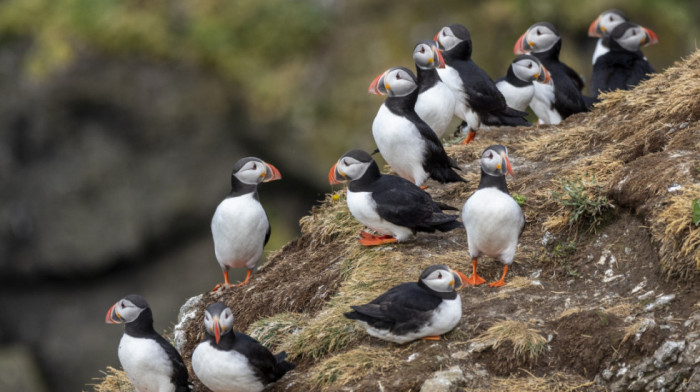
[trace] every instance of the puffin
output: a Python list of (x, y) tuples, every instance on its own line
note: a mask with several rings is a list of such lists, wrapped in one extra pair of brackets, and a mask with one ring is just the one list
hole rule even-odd
[(442, 51), (446, 67), (438, 70), (439, 76), (452, 91), (456, 98), (455, 115), (464, 121), (460, 126), (463, 131), (465, 127), (469, 129), (468, 135), (463, 144), (469, 143), (474, 139), (477, 130), (487, 129), (491, 126), (527, 126), (531, 125), (525, 120), (527, 113), (508, 107), (505, 99), (492, 80), (471, 58), (472, 50), (472, 42), (468, 29), (459, 23), (443, 27), (435, 36), (434, 40)]
[(417, 339), (434, 340), (439, 340), (440, 336), (452, 330), (458, 323), (462, 314), (461, 296), (454, 290), (464, 287), (465, 275), (444, 265), (431, 265), (422, 272), (417, 282), (408, 282), (393, 287), (367, 304), (350, 306), (354, 310), (343, 314), (346, 318), (357, 321), (366, 331), (371, 336), (394, 343), (403, 344)]
[[(231, 286), (227, 272), (231, 268), (247, 268), (246, 278), (239, 286), (248, 283), (253, 269), (263, 252), (263, 247), (269, 240), (271, 229), (267, 216), (259, 200), (257, 189), (259, 183), (281, 179), (281, 175), (278, 169), (272, 165), (254, 157), (241, 158), (234, 166), (231, 177), (231, 193), (217, 206), (211, 222), (211, 229), (213, 237), (216, 258), (222, 270), (224, 278), (223, 286)], [(217, 290), (223, 284), (218, 284), (213, 291)]]
[(518, 203), (510, 196), (505, 179), (505, 175), (513, 173), (506, 146), (501, 145), (492, 145), (485, 149), (481, 157), (481, 176), (478, 188), (466, 201), (462, 210), (462, 219), (467, 232), (467, 237), (469, 252), (472, 259), (473, 274), (466, 280), (466, 284), (475, 285), (483, 284), (485, 280), (477, 274), (477, 258), (484, 255), (500, 260), (504, 266), (501, 278), (497, 281), (490, 283), (489, 287), (499, 287), (505, 285), (505, 279), (509, 266), (513, 260), (517, 246), (519, 237), (523, 229), (525, 221), (524, 215)]
[(418, 86), (418, 97), (415, 106), (416, 113), (426, 122), (439, 138), (443, 136), (454, 115), (455, 97), (449, 87), (440, 79), (437, 69), (445, 67), (444, 60), (435, 42), (430, 40), (425, 40), (418, 43), (414, 48), (413, 57), (416, 67), (416, 74)]
[(334, 185), (350, 181), (347, 191), (347, 205), (352, 215), (367, 227), (381, 234), (377, 236), (364, 231), (360, 233), (360, 245), (369, 246), (408, 241), (417, 232), (449, 231), (463, 226), (457, 221), (458, 215), (445, 214), (441, 210), (454, 208), (436, 203), (427, 192), (406, 179), (397, 176), (381, 174), (378, 166), (369, 153), (362, 150), (352, 150), (345, 153), (329, 170), (329, 183)]
[(258, 392), (263, 390), (265, 386), (278, 380), (296, 366), (285, 360), (286, 356), (285, 352), (274, 355), (264, 346), (256, 340), (245, 334), (233, 331), (234, 316), (230, 308), (223, 304), (218, 302), (208, 306), (204, 313), (204, 325), (206, 333), (202, 342), (198, 344), (192, 354), (192, 368), (195, 374), (203, 384), (213, 392)]
[(421, 187), (428, 177), (442, 183), (455, 182), (466, 182), (452, 169), (459, 169), (458, 165), (448, 157), (438, 137), (426, 122), (419, 117), (415, 110), (415, 106), (419, 92), (415, 75), (406, 67), (393, 67), (376, 77), (369, 86), (369, 93), (387, 96), (375, 117), (372, 126), (372, 132), (378, 149), (386, 161), (398, 175)]
[(653, 68), (645, 58), (640, 50), (641, 47), (658, 43), (658, 36), (651, 30), (631, 22), (624, 22), (617, 25), (610, 34), (609, 41), (609, 52), (599, 57), (594, 66), (591, 81), (591, 89), (595, 98), (601, 93), (619, 89), (626, 90), (631, 89), (642, 81), (647, 79), (655, 72)]
[[(514, 54), (531, 54), (538, 58), (550, 73), (554, 88), (554, 98), (553, 105), (562, 120), (576, 113), (588, 111), (594, 100), (589, 97), (585, 99), (581, 93), (584, 83), (580, 76), (571, 68), (559, 60), (559, 55), (562, 43), (561, 37), (556, 28), (549, 21), (532, 24), (527, 30), (517, 41), (514, 47)], [(535, 84), (535, 91), (546, 86)], [(550, 122), (554, 125), (559, 122)]]
[(183, 392), (190, 391), (192, 387), (186, 366), (177, 350), (164, 338), (154, 330), (152, 311), (143, 296), (132, 294), (121, 299), (109, 308), (104, 321), (108, 324), (125, 324), (124, 333), (119, 343), (118, 356), (121, 364), (129, 380), (139, 392)]
[(505, 76), (495, 81), (496, 86), (504, 97), (508, 106), (519, 111), (525, 111), (534, 97), (535, 91), (534, 82), (545, 83), (550, 83), (551, 79), (548, 71), (537, 58), (531, 55), (519, 55), (511, 63)]
[(609, 38), (610, 34), (615, 27), (620, 24), (629, 20), (623, 11), (616, 9), (610, 9), (603, 12), (593, 21), (589, 27), (588, 32), (588, 37), (598, 37), (592, 58), (592, 64), (594, 65), (599, 57), (609, 52)]

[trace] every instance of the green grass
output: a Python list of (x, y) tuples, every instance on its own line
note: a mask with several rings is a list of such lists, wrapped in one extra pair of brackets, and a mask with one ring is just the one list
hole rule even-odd
[(562, 205), (571, 210), (571, 214), (569, 220), (569, 225), (573, 226), (581, 224), (588, 224), (589, 228), (594, 229), (604, 222), (606, 212), (614, 208), (613, 204), (604, 196), (591, 196), (590, 193), (593, 193), (600, 188), (594, 176), (587, 179), (577, 178), (569, 180), (561, 179), (561, 191), (552, 190), (552, 195), (555, 200)]
[(700, 225), (700, 199), (694, 199), (692, 202), (692, 216), (693, 224), (698, 225)]
[(513, 193), (512, 196), (514, 200), (518, 203), (518, 205), (522, 206), (528, 199), (526, 196), (518, 194), (519, 193)]

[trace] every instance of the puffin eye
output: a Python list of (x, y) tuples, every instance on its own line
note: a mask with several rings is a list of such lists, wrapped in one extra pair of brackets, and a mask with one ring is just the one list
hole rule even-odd
[(342, 163), (343, 165), (348, 166), (349, 166), (348, 162), (345, 160), (343, 160)]
[(425, 53), (425, 48), (423, 47), (420, 48), (420, 53), (423, 54)]
[(124, 303), (122, 301), (121, 306), (122, 309), (126, 307)]
[(396, 75), (396, 79), (399, 80), (401, 79), (401, 77), (400, 73), (397, 73)]
[(490, 152), (488, 156), (488, 159), (492, 159), (493, 157), (493, 153)]
[(439, 273), (437, 278), (440, 279), (442, 279), (442, 275), (443, 274)]
[(532, 68), (532, 63), (528, 63), (528, 64), (527, 68), (530, 69)]
[(253, 164), (252, 170), (256, 170), (257, 169), (257, 165), (258, 164), (254, 163)]

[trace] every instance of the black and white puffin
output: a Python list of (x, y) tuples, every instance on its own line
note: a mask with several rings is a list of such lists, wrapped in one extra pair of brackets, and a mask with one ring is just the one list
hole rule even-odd
[(448, 157), (437, 135), (418, 115), (415, 110), (418, 93), (417, 77), (408, 69), (403, 67), (393, 67), (378, 76), (370, 83), (369, 92), (378, 95), (388, 95), (385, 101), (380, 107), (372, 125), (372, 131), (377, 147), (386, 161), (398, 175), (420, 186), (429, 177), (442, 183), (464, 181), (452, 168), (459, 169), (458, 165)]
[(615, 27), (620, 24), (629, 20), (622, 10), (612, 9), (603, 12), (593, 21), (589, 27), (588, 32), (588, 37), (598, 37), (592, 58), (592, 64), (594, 65), (599, 57), (609, 52), (609, 38), (610, 34)]
[(437, 69), (446, 67), (444, 61), (435, 41), (425, 40), (418, 43), (414, 49), (413, 56), (416, 66), (416, 72), (418, 87), (418, 97), (415, 106), (415, 111), (431, 128), (440, 139), (454, 117), (455, 97), (451, 89), (440, 79)]
[(403, 344), (418, 339), (439, 340), (440, 336), (452, 330), (458, 323), (462, 314), (461, 298), (455, 290), (463, 287), (466, 276), (460, 272), (451, 269), (445, 265), (432, 265), (423, 271), (417, 282), (408, 282), (395, 286), (367, 304), (352, 306), (353, 311), (344, 314), (346, 318), (356, 320), (371, 336), (394, 343)]
[(205, 309), (204, 320), (204, 325), (206, 333), (204, 339), (195, 349), (192, 354), (192, 367), (195, 374), (204, 385), (214, 392), (258, 392), (263, 390), (267, 384), (275, 382), (296, 366), (292, 363), (285, 361), (286, 353), (284, 352), (274, 355), (265, 347), (256, 340), (245, 334), (233, 331), (233, 325), (234, 317), (230, 308), (221, 303), (214, 303)]
[(467, 279), (466, 283), (473, 285), (483, 284), (485, 280), (477, 274), (477, 258), (483, 255), (498, 259), (503, 263), (503, 274), (499, 280), (489, 284), (491, 288), (505, 285), (505, 277), (514, 257), (520, 235), (524, 226), (525, 221), (523, 213), (519, 205), (509, 194), (505, 179), (506, 173), (513, 175), (512, 167), (509, 160), (507, 148), (501, 145), (493, 145), (486, 148), (481, 157), (481, 179), (477, 190), (467, 200), (462, 211), (462, 219), (467, 232), (468, 246), (473, 268), (472, 275)]
[[(224, 286), (231, 286), (228, 276), (228, 269), (233, 268), (247, 268), (247, 275), (244, 281), (240, 285), (248, 283), (253, 269), (263, 252), (264, 245), (268, 242), (270, 235), (270, 225), (266, 214), (259, 200), (257, 189), (259, 183), (277, 180), (281, 178), (280, 172), (272, 165), (254, 157), (241, 158), (234, 166), (231, 178), (232, 189), (228, 196), (219, 204), (213, 216), (211, 225), (216, 257), (224, 275)], [(214, 290), (218, 289), (221, 285), (217, 285)]]
[(655, 72), (640, 50), (641, 47), (654, 44), (659, 41), (657, 35), (652, 31), (646, 28), (630, 22), (624, 22), (617, 25), (611, 33), (609, 39), (609, 52), (599, 57), (594, 66), (591, 81), (591, 90), (596, 99), (600, 93), (620, 89), (624, 90), (631, 89), (642, 81), (647, 79)]
[(444, 27), (435, 35), (434, 39), (442, 51), (446, 67), (438, 70), (439, 76), (456, 96), (455, 115), (464, 121), (469, 129), (469, 134), (464, 143), (468, 143), (475, 137), (476, 130), (485, 129), (491, 126), (512, 126), (531, 125), (524, 119), (527, 113), (510, 108), (490, 77), (475, 63), (471, 60), (472, 44), (470, 34), (467, 28), (459, 24), (454, 24)]
[(382, 175), (377, 164), (367, 152), (360, 150), (351, 150), (343, 155), (329, 170), (329, 184), (339, 184), (350, 180), (347, 192), (347, 204), (350, 211), (355, 218), (369, 228), (381, 234), (381, 236), (376, 236), (363, 231), (361, 235), (360, 243), (365, 246), (407, 241), (417, 232), (447, 231), (461, 227), (456, 215), (443, 214), (442, 209), (448, 207), (435, 203), (428, 193), (404, 178), (391, 175)]
[(504, 97), (508, 106), (516, 110), (525, 111), (530, 104), (535, 94), (534, 82), (545, 83), (549, 83), (551, 80), (549, 73), (537, 58), (531, 55), (519, 55), (511, 63), (505, 76), (495, 81), (496, 86)]
[(105, 320), (106, 324), (125, 324), (124, 333), (119, 343), (118, 354), (120, 362), (129, 380), (139, 392), (185, 392), (191, 389), (187, 368), (177, 350), (165, 339), (154, 330), (152, 312), (147, 302), (140, 295), (128, 295), (111, 306), (106, 314)]
[[(561, 37), (557, 30), (550, 22), (540, 22), (532, 25), (517, 41), (514, 47), (514, 54), (531, 54), (538, 58), (547, 69), (553, 82), (554, 91), (554, 98), (553, 105), (562, 120), (576, 113), (588, 111), (588, 106), (593, 103), (593, 99), (584, 100), (581, 90), (584, 84), (580, 76), (571, 68), (559, 60), (562, 43)], [(552, 88), (542, 84), (535, 84), (536, 91), (541, 88)], [(558, 122), (550, 122), (554, 125)]]

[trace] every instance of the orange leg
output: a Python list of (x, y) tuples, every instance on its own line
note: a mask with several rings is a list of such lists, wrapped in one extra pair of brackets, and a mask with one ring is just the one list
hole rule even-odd
[(441, 340), (441, 336), (437, 335), (438, 336), (426, 336), (421, 338), (421, 340), (424, 340), (437, 341)]
[(249, 280), (252, 273), (252, 271), (251, 269), (247, 269), (247, 273), (246, 277), (244, 281), (236, 285), (235, 287), (239, 287), (241, 286), (249, 283)]
[(467, 277), (466, 283), (470, 285), (479, 285), (485, 283), (485, 279), (484, 279), (477, 274), (477, 259), (473, 257), (472, 262), (473, 266), (473, 270), (472, 274), (468, 279)]
[(474, 130), (470, 130), (467, 137), (467, 138), (460, 144), (465, 145), (469, 143), (475, 139), (476, 133)]
[(420, 189), (424, 190), (428, 189), (428, 186), (426, 185), (422, 185), (421, 184)]
[(506, 284), (505, 279), (508, 269), (509, 268), (508, 265), (504, 265), (502, 277), (497, 281), (493, 282), (489, 284), (489, 287), (500, 287), (505, 285)]
[(377, 236), (363, 231), (360, 234), (359, 243), (364, 246), (373, 246), (397, 242), (397, 239), (390, 235)]
[(220, 283), (215, 286), (212, 290), (212, 292), (216, 291), (221, 288), (224, 287), (230, 287), (231, 285), (228, 275), (228, 271), (227, 269), (223, 269), (222, 271), (224, 278), (224, 283)]

